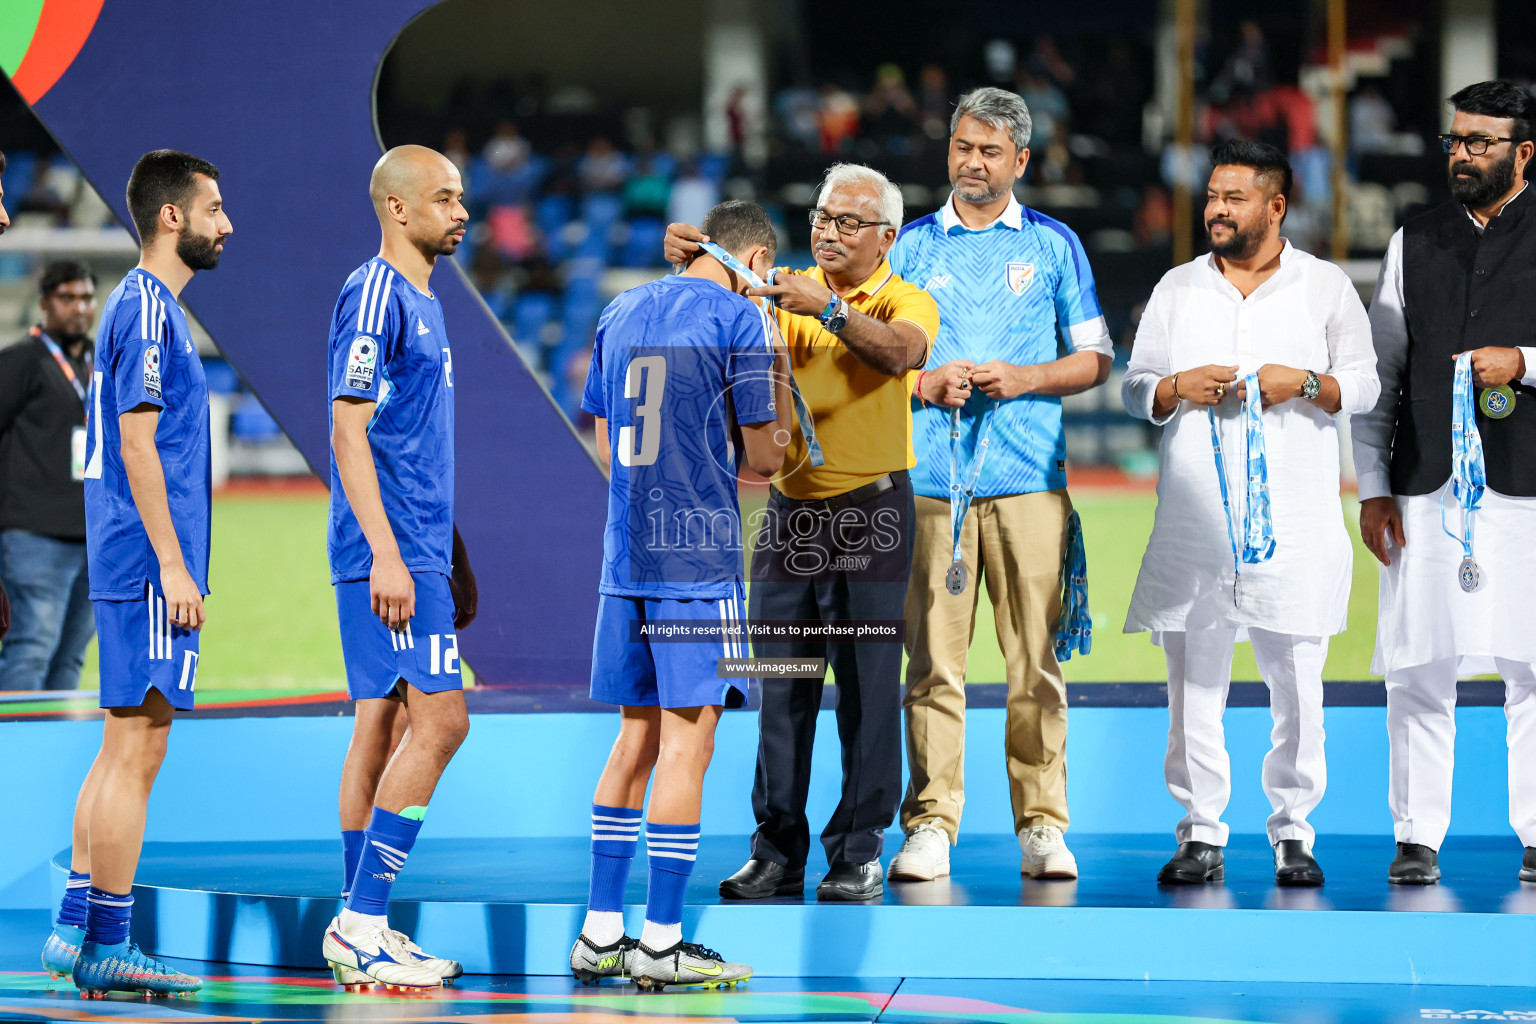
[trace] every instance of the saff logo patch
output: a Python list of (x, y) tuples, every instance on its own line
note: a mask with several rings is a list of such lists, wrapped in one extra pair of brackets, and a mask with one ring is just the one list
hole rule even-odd
[(152, 344), (145, 349), (143, 357), (143, 384), (146, 394), (153, 399), (160, 400), (162, 396), (161, 357), (161, 352), (159, 344)]
[(377, 359), (377, 341), (370, 336), (358, 335), (352, 343), (347, 361), (346, 382), (348, 387), (360, 390), (370, 390), (373, 384)]
[(1033, 263), (1018, 263), (1010, 262), (1005, 265), (1005, 284), (1015, 295), (1022, 296), (1032, 283), (1035, 268)]

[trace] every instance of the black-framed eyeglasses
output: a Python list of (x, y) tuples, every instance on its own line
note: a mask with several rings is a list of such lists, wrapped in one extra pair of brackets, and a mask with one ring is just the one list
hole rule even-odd
[(1450, 134), (1437, 135), (1443, 152), (1448, 155), (1454, 153), (1458, 145), (1462, 145), (1468, 155), (1477, 156), (1486, 154), (1490, 145), (1495, 143), (1516, 141), (1510, 138), (1501, 138), (1475, 135), (1471, 136), (1461, 136)]
[(851, 214), (835, 217), (830, 217), (817, 208), (808, 211), (810, 225), (817, 231), (823, 230), (829, 222), (835, 224), (837, 232), (844, 236), (851, 236), (855, 235), (864, 228), (869, 226), (886, 225), (890, 223), (882, 220), (870, 221), (861, 220)]

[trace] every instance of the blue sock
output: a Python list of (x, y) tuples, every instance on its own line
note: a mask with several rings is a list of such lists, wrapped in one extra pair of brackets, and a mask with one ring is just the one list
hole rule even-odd
[(343, 829), (341, 833), (343, 846), (344, 868), (344, 880), (341, 894), (343, 898), (349, 895), (353, 879), (362, 855), (365, 834), (364, 830), (349, 830)]
[(356, 913), (370, 915), (386, 915), (390, 889), (413, 846), (421, 827), (421, 820), (405, 817), (374, 806), (369, 826), (365, 833), (360, 860), (345, 907)]
[(662, 824), (646, 822), (648, 860), (650, 867), (646, 922), (661, 925), (680, 925), (686, 887), (696, 860), (700, 830), (699, 824)]
[(88, 889), (88, 909), (85, 927), (85, 941), (111, 945), (125, 942), (128, 936), (134, 897), (130, 894), (112, 894), (93, 886)]
[(588, 910), (600, 912), (622, 912), (625, 889), (631, 864), (635, 855), (642, 818), (642, 810), (592, 804), (592, 863)]
[(56, 923), (60, 925), (67, 925), (82, 928), (86, 927), (88, 910), (87, 893), (90, 883), (90, 875), (71, 871), (66, 886), (66, 890), (61, 902)]

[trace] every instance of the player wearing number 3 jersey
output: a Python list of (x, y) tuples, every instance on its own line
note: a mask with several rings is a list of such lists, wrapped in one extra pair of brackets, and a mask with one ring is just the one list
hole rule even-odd
[[(468, 731), (456, 634), (474, 616), (475, 584), (453, 522), (454, 439), (453, 362), (440, 304), (429, 286), (435, 258), (455, 252), (467, 221), (459, 172), (450, 161), (428, 148), (405, 146), (388, 151), (375, 166), (369, 190), (384, 235), (380, 253), (349, 276), (332, 318), (329, 345), (332, 461), (328, 546), (350, 696), (357, 701), (353, 737), (343, 770), (340, 799), (346, 906), (326, 931), (322, 950), (338, 982), (350, 990), (372, 984), (406, 990), (435, 988), (463, 972), (459, 963), (425, 954), (386, 920), (390, 888), (412, 848), (439, 777)], [(408, 707), (409, 727), (399, 736)]]
[[(741, 458), (756, 472), (769, 477), (779, 472), (791, 434), (788, 356), (769, 311), (741, 294), (771, 267), (776, 248), (774, 226), (757, 203), (727, 202), (710, 211), (703, 228), (718, 245), (684, 271), (623, 293), (603, 312), (582, 404), (597, 419), (599, 455), (612, 466), (599, 609), (593, 650), (592, 697), (621, 707), (622, 726), (594, 795), (590, 908), (570, 957), (572, 973), (583, 983), (628, 974), (644, 987), (733, 985), (750, 977), (752, 969), (681, 938), (682, 897), (698, 851), (701, 787), (721, 709), (745, 703), (745, 680), (720, 678), (717, 660), (748, 655), (743, 608), (743, 553), (736, 483)], [(625, 883), (643, 825), (650, 870), (645, 926), (638, 943), (625, 936), (622, 914)], [(641, 809), (655, 767), (648, 816)]]

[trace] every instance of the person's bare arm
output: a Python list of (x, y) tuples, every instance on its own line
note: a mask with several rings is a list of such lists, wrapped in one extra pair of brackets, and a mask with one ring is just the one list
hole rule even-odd
[[(884, 322), (850, 308), (847, 325), (837, 336), (858, 359), (881, 373), (897, 376), (921, 364), (926, 358), (929, 340), (921, 328), (907, 321)], [(750, 297), (772, 297), (780, 309), (796, 315), (815, 317), (824, 311), (833, 298), (833, 291), (808, 274), (781, 274), (772, 285), (747, 290)]]
[(772, 478), (780, 472), (789, 443), (792, 437), (793, 409), (790, 385), (792, 370), (787, 349), (779, 338), (775, 338), (774, 392), (776, 419), (741, 426), (741, 436), (745, 461), (754, 472), (766, 478)]
[(1111, 357), (1092, 351), (1081, 351), (1041, 364), (1017, 365), (996, 360), (978, 364), (971, 371), (971, 380), (974, 386), (993, 399), (1008, 399), (1024, 394), (1056, 396), (1074, 395), (1101, 384), (1108, 378), (1112, 364)]
[(331, 442), (345, 496), (372, 551), (370, 591), (372, 609), (391, 630), (401, 631), (414, 614), (414, 582), (401, 557), (397, 543), (383, 506), (376, 469), (367, 435), (367, 426), (378, 403), (366, 400), (339, 398), (333, 401), (333, 423)]
[(595, 447), (599, 459), (606, 472), (610, 467), (611, 456), (608, 423), (606, 417), (595, 417)]
[(471, 624), (477, 615), (478, 601), (478, 585), (467, 556), (467, 550), (456, 525), (453, 530), (450, 582), (450, 589), (455, 605), (454, 627), (461, 630)]
[(188, 571), (169, 510), (163, 467), (155, 442), (160, 408), (146, 403), (120, 415), (121, 455), (133, 500), (159, 564), (161, 588), (172, 624), (193, 631), (199, 630), (206, 618), (200, 590)]

